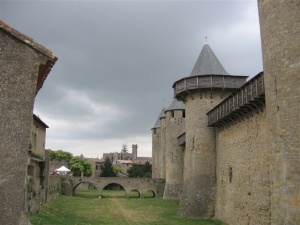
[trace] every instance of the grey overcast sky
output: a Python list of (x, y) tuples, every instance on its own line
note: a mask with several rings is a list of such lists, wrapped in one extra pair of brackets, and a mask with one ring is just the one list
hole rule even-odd
[(86, 157), (101, 157), (104, 152), (119, 152), (123, 144), (127, 144), (130, 153), (132, 144), (138, 144), (138, 156), (151, 156), (152, 141), (151, 130), (163, 106), (169, 106), (173, 97), (172, 85), (176, 80), (189, 76), (205, 42), (205, 37), (208, 36), (208, 43), (226, 70), (233, 75), (247, 75), (251, 77), (262, 71), (262, 62), (257, 0), (178, 1), (86, 1), (0, 0), (0, 18), (54, 52), (58, 60), (36, 98), (34, 112), (50, 127), (47, 131), (46, 147), (55, 150), (62, 149), (77, 155), (82, 154)]

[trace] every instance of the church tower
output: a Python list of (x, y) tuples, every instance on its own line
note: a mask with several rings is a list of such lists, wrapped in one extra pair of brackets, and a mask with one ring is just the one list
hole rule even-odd
[(178, 216), (189, 216), (209, 217), (214, 216), (216, 184), (216, 159), (215, 132), (214, 128), (208, 127), (208, 121), (206, 113), (245, 83), (247, 76), (235, 76), (228, 74), (208, 44), (206, 42), (201, 52), (189, 77), (182, 78), (173, 84), (175, 98), (185, 103), (186, 113), (185, 125), (186, 129), (185, 140), (186, 144), (184, 156), (183, 185), (182, 193), (180, 199), (180, 205), (178, 211)]
[(132, 144), (132, 158), (133, 160), (137, 160), (137, 153), (138, 145), (136, 144)]

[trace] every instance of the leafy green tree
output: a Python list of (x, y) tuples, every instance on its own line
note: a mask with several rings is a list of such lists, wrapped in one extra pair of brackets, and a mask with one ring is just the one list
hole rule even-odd
[(83, 173), (83, 177), (84, 176), (88, 177), (92, 175), (92, 163), (88, 162), (85, 158), (83, 158), (76, 156), (71, 159), (69, 163), (70, 164), (70, 168), (73, 175), (74, 176), (81, 176), (81, 173)]
[(139, 178), (145, 177), (150, 178), (152, 177), (151, 170), (152, 172), (152, 167), (150, 163), (149, 162), (145, 162), (147, 163), (143, 165), (139, 164), (132, 164), (132, 165), (127, 171), (129, 177), (141, 177)]
[(101, 170), (100, 178), (101, 177), (116, 177), (117, 175), (117, 173), (115, 172), (111, 162), (110, 158), (106, 157), (103, 165), (100, 166)]
[(67, 160), (65, 161), (70, 162), (73, 157), (73, 154), (69, 152), (61, 150), (58, 150), (54, 151), (50, 149), (46, 149), (48, 150), (50, 154), (50, 158), (51, 160), (56, 159), (61, 160), (59, 161), (63, 160)]
[(119, 173), (123, 171), (122, 168), (114, 166), (113, 169), (116, 173)]
[(143, 166), (143, 177), (151, 178), (152, 176), (152, 165), (147, 161)]
[(132, 164), (132, 165), (127, 171), (129, 177), (143, 177), (143, 165), (137, 164)]

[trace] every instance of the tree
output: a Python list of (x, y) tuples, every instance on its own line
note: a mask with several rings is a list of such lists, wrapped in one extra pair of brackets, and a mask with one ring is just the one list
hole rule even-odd
[(81, 176), (81, 173), (83, 173), (83, 176), (87, 176), (88, 177), (92, 175), (92, 163), (88, 162), (85, 158), (83, 158), (76, 156), (71, 159), (69, 165), (70, 163), (70, 167), (72, 174), (73, 172), (73, 176)]
[(132, 164), (132, 165), (127, 171), (129, 177), (140, 177), (140, 178), (144, 177), (151, 178), (152, 176), (152, 167), (150, 163), (148, 162), (147, 161), (144, 165), (138, 164)]
[(117, 175), (117, 173), (115, 172), (111, 162), (110, 158), (106, 157), (103, 165), (100, 166), (101, 170), (100, 178), (101, 177), (116, 177)]
[(143, 165), (137, 164), (134, 163), (127, 171), (129, 177), (143, 177)]
[(143, 177), (150, 178), (152, 177), (152, 165), (147, 161), (143, 167)]
[(51, 160), (56, 159), (58, 159), (60, 161), (62, 160), (66, 160), (67, 162), (71, 162), (69, 161), (73, 158), (73, 154), (72, 153), (61, 150), (54, 151), (50, 149), (46, 149), (48, 150), (50, 154), (50, 158)]

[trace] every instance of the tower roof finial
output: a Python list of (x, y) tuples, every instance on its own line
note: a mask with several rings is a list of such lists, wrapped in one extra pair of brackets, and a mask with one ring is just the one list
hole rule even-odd
[(207, 42), (207, 35), (205, 38), (205, 44), (209, 44)]

